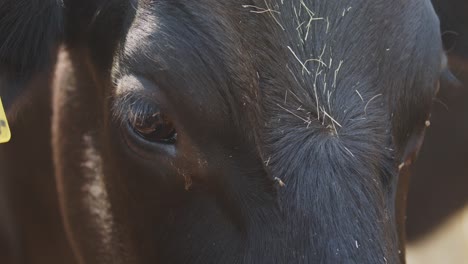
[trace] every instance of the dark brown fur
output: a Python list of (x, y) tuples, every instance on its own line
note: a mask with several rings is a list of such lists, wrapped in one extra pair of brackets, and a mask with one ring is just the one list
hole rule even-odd
[[(302, 8), (300, 1), (184, 1), (68, 1), (63, 10), (63, 44), (52, 92), (52, 154), (62, 218), (71, 246), (79, 263), (399, 263), (403, 257), (403, 233), (396, 228), (403, 218), (405, 189), (397, 190), (400, 164), (413, 160), (420, 145), (442, 66), (443, 57), (437, 19), (428, 1), (376, 1), (370, 6), (357, 1), (304, 1)], [(144, 111), (140, 101), (122, 100), (122, 95), (139, 98), (166, 111), (173, 121), (178, 133), (177, 143), (171, 145), (146, 142), (126, 126), (129, 111)], [(297, 25), (295, 18), (309, 22), (308, 8), (324, 18), (308, 27)], [(45, 46), (52, 49), (59, 41)], [(307, 58), (316, 58), (306, 65)], [(311, 42), (305, 38), (310, 32)]]

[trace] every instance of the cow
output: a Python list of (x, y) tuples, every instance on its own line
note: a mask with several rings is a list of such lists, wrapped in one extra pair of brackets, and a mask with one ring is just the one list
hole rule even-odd
[[(386, 1), (244, 0), (236, 1), (136, 0), (28, 1), (6, 0), (0, 6), (0, 84), (0, 91), (12, 128), (12, 143), (1, 147), (0, 166), (6, 203), (2, 210), (2, 240), (10, 249), (5, 252), (10, 263), (395, 263), (404, 263), (404, 216), (408, 172), (422, 142), (440, 77), (445, 67), (438, 20), (430, 1)], [(27, 216), (35, 215), (26, 202), (34, 203), (48, 222), (39, 226)], [(58, 252), (59, 256), (41, 253), (43, 237), (54, 242), (43, 246), (47, 252)], [(39, 185), (24, 184), (29, 179)]]

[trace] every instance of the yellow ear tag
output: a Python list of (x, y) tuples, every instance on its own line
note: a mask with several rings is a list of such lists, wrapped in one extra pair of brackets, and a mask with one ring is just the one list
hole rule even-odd
[(3, 143), (10, 141), (11, 137), (11, 133), (7, 120), (6, 116), (1, 99), (0, 97), (0, 144)]

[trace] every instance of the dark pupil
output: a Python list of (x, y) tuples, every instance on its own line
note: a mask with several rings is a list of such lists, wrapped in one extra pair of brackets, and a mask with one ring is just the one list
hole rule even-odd
[(141, 136), (147, 140), (152, 141), (167, 143), (173, 143), (175, 140), (176, 132), (171, 121), (160, 112), (157, 112), (151, 115), (140, 117), (135, 118), (133, 125), (136, 132)]

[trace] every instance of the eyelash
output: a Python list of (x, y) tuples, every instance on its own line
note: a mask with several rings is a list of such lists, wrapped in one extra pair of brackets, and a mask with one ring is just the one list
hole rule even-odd
[(143, 120), (153, 115), (157, 112), (159, 112), (159, 109), (153, 105), (146, 103), (139, 102), (134, 105), (130, 106), (129, 112), (127, 116), (127, 120), (132, 123), (135, 123), (137, 119)]
[(138, 119), (143, 119), (152, 115), (160, 110), (156, 102), (149, 99), (143, 95), (138, 95), (131, 93), (121, 96), (114, 102), (113, 109), (113, 117), (114, 121), (123, 125), (129, 122), (134, 122)]

